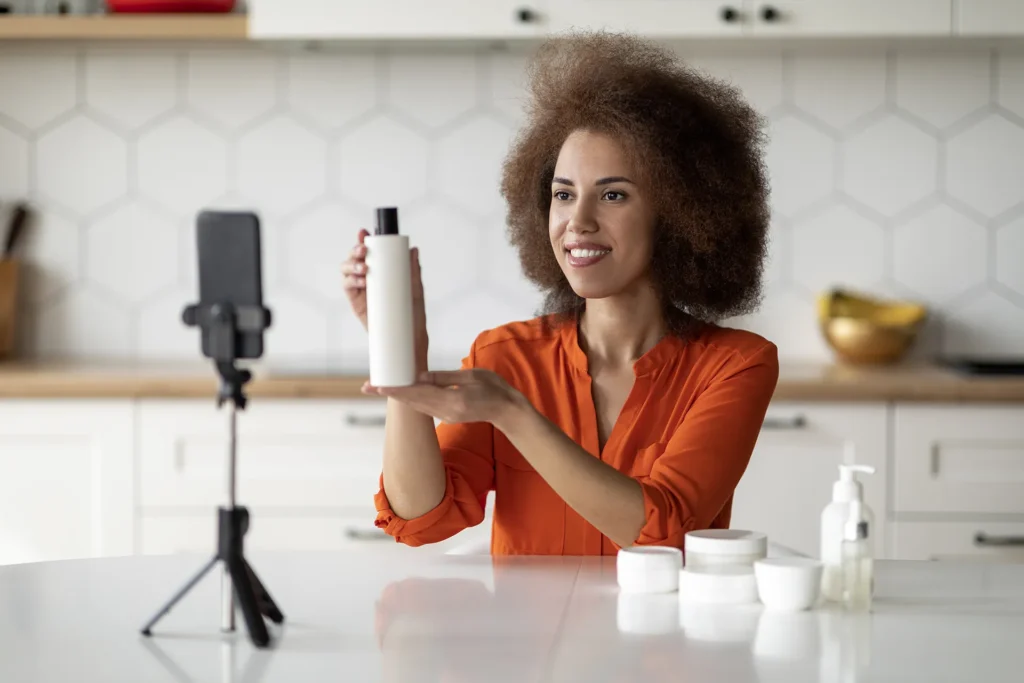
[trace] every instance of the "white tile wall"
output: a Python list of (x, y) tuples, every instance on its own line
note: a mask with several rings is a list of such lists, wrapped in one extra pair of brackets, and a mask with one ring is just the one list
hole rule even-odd
[[(539, 296), (523, 278), (503, 232), (503, 207), (497, 189), (501, 161), (521, 116), (524, 54), (461, 48), (405, 48), (388, 53), (360, 47), (321, 53), (248, 47), (103, 47), (63, 48), (20, 46), (0, 51), (0, 203), (28, 196), (40, 213), (23, 246), (26, 274), (21, 343), (25, 355), (198, 359), (200, 335), (180, 324), (181, 308), (195, 298), (194, 213), (204, 207), (257, 209), (263, 219), (265, 288), (276, 322), (267, 335), (267, 363), (310, 368), (358, 368), (366, 362), (365, 335), (348, 311), (341, 289), (340, 266), (361, 227), (370, 227), (376, 205), (397, 204), (414, 243), (421, 247), (434, 361), (456, 364), (479, 329), (534, 314)], [(814, 324), (814, 296), (831, 284), (920, 299), (935, 309), (917, 352), (1021, 354), (1024, 335), (1024, 53), (951, 46), (891, 50), (875, 46), (825, 52), (825, 48), (686, 55), (709, 73), (733, 81), (770, 120), (768, 157), (775, 215), (764, 305), (757, 315), (730, 323), (750, 327), (778, 342), (783, 358), (823, 360), (831, 357)]]

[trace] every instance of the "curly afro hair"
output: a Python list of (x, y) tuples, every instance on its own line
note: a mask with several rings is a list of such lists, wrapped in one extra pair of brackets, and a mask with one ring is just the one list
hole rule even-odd
[(560, 148), (572, 131), (583, 130), (607, 134), (621, 141), (655, 205), (656, 219), (651, 275), (670, 332), (682, 336), (695, 325), (755, 311), (761, 300), (761, 282), (770, 218), (768, 181), (762, 154), (764, 139), (762, 118), (730, 85), (707, 77), (682, 62), (670, 51), (632, 35), (600, 33), (574, 33), (548, 40), (535, 54), (527, 70), (530, 83), (526, 125), (519, 131), (502, 168), (501, 191), (508, 205), (507, 227), (511, 243), (518, 251), (524, 274), (545, 293), (543, 314), (578, 321), (586, 305), (564, 277), (549, 242), (548, 223), (552, 178)]

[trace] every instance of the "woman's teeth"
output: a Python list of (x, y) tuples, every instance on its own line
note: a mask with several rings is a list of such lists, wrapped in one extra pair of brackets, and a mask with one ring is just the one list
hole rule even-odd
[(610, 250), (575, 249), (574, 249), (570, 249), (571, 256), (578, 258), (591, 258), (606, 255)]

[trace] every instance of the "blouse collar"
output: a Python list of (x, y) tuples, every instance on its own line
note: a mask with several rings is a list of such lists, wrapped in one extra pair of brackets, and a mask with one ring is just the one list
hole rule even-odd
[[(650, 374), (661, 368), (680, 355), (684, 345), (683, 339), (671, 334), (666, 334), (649, 350), (634, 363), (634, 373), (637, 377)], [(563, 347), (572, 366), (584, 374), (589, 374), (589, 366), (587, 356), (580, 347), (579, 338), (578, 323), (574, 321), (568, 321), (562, 324), (561, 336)]]

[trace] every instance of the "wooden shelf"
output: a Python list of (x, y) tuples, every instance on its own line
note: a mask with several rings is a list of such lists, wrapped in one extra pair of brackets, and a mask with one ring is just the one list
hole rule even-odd
[(239, 40), (248, 40), (248, 18), (242, 14), (214, 14), (204, 15), (182, 14), (118, 14), (94, 16), (56, 16), (12, 15), (0, 16), (0, 40)]

